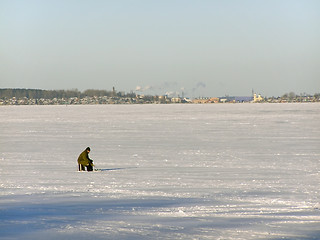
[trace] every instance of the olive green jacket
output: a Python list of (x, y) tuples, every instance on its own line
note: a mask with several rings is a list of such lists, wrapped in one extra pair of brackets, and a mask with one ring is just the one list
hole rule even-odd
[(93, 160), (90, 159), (88, 155), (88, 152), (85, 150), (79, 155), (78, 160), (78, 164), (80, 164), (86, 166), (92, 165)]

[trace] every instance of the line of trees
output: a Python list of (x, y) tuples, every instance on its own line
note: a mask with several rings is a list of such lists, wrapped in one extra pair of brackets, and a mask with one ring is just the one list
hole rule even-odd
[[(283, 100), (284, 99), (288, 99), (291, 100), (304, 96), (304, 97), (307, 96), (311, 96), (313, 95), (311, 95), (306, 93), (301, 93), (300, 95), (293, 93), (295, 92), (289, 92), (291, 93), (286, 93), (282, 95)], [(317, 100), (320, 96), (320, 93), (315, 93), (313, 96), (313, 97), (317, 98)]]
[(79, 97), (77, 98), (100, 96), (107, 96), (111, 97), (120, 94), (113, 91), (99, 90), (89, 89), (82, 92), (76, 89), (68, 90), (51, 90), (29, 89), (0, 89), (0, 98), (3, 99), (7, 98), (9, 99), (14, 97), (18, 99), (26, 98), (31, 99), (39, 99), (44, 98), (42, 99), (66, 98), (70, 98)]

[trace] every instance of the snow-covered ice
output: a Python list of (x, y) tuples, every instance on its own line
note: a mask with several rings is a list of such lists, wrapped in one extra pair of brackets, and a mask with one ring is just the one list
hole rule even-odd
[[(76, 106), (0, 106), (0, 239), (201, 239), (320, 239), (320, 201), (319, 188), (320, 174), (320, 104), (228, 104), (194, 105), (98, 105)], [(77, 156), (87, 147), (91, 147), (91, 157), (101, 172), (77, 172)]]

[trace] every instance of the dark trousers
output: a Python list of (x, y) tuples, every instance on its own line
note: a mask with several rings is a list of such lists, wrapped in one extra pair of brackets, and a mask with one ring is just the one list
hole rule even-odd
[(85, 166), (81, 164), (78, 164), (78, 170), (81, 171), (86, 171), (87, 168), (87, 171), (93, 171), (93, 166), (89, 165), (90, 166)]

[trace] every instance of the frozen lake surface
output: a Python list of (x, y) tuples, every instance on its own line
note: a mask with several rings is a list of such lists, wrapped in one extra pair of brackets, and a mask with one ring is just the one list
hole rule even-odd
[[(101, 105), (79, 106), (0, 106), (0, 239), (191, 239), (320, 239), (320, 120), (320, 104), (213, 104), (209, 105)], [(77, 172), (77, 157), (87, 146), (91, 147), (91, 157), (101, 172)]]

